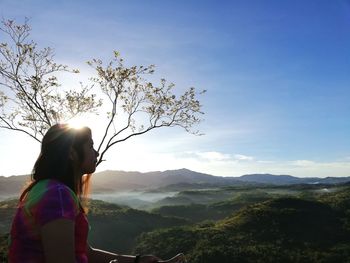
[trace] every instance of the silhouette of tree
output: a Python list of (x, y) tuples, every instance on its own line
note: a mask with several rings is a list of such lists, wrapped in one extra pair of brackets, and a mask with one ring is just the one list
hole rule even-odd
[[(124, 141), (134, 136), (141, 135), (157, 128), (180, 126), (188, 132), (199, 135), (199, 131), (193, 130), (193, 126), (201, 121), (200, 116), (203, 114), (200, 103), (197, 97), (206, 91), (197, 92), (193, 86), (177, 97), (174, 92), (175, 85), (161, 78), (159, 86), (146, 80), (145, 76), (154, 74), (154, 65), (146, 66), (125, 66), (124, 62), (119, 53), (115, 51), (112, 60), (106, 64), (98, 59), (93, 59), (87, 63), (96, 71), (96, 75), (90, 78), (91, 82), (88, 86), (81, 83), (79, 88), (64, 90), (58, 80), (58, 75), (63, 72), (78, 74), (79, 70), (54, 62), (54, 51), (50, 47), (39, 49), (37, 43), (29, 39), (31, 30), (27, 18), (24, 24), (16, 24), (13, 20), (2, 21), (1, 31), (8, 41), (0, 44), (0, 85), (4, 88), (0, 92), (0, 128), (21, 132), (40, 142), (47, 129), (54, 124), (68, 121), (82, 114), (89, 113), (99, 114), (103, 106), (109, 108), (106, 118), (106, 123), (102, 140), (98, 144), (99, 157), (98, 164), (102, 163), (105, 153), (114, 145)], [(97, 88), (99, 92), (94, 92)]]

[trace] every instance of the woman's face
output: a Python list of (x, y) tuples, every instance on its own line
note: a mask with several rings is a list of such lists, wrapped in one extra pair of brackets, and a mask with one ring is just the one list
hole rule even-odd
[(84, 155), (84, 159), (81, 166), (82, 172), (82, 174), (90, 174), (94, 172), (96, 168), (97, 158), (99, 155), (100, 154), (96, 151), (95, 150), (93, 146), (93, 141), (90, 135), (90, 138), (84, 143), (83, 148)]

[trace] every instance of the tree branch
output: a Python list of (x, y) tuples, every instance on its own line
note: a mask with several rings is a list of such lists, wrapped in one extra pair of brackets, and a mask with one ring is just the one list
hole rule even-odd
[(22, 129), (16, 128), (17, 127), (13, 127), (5, 120), (4, 119), (4, 118), (0, 116), (0, 119), (8, 125), (9, 126), (6, 126), (0, 125), (0, 129), (1, 128), (17, 131), (22, 132), (28, 135), (34, 139), (38, 142), (40, 143), (41, 141), (37, 138), (28, 132)]

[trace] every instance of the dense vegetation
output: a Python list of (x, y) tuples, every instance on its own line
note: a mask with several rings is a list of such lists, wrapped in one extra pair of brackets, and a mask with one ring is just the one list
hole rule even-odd
[(129, 253), (134, 245), (136, 237), (142, 233), (157, 229), (188, 224), (188, 223), (185, 219), (165, 216), (120, 206), (96, 200), (90, 202), (88, 217), (91, 228), (89, 234), (89, 240), (92, 246), (118, 252)]
[[(179, 197), (186, 197), (190, 202), (180, 205), (158, 207), (149, 212), (132, 209), (127, 207), (95, 200), (91, 201), (88, 215), (91, 228), (89, 235), (89, 241), (93, 246), (123, 253), (135, 252), (140, 253), (153, 253), (165, 258), (172, 256), (180, 252), (184, 252), (192, 263), (203, 262), (350, 262), (350, 186), (329, 187), (310, 185), (298, 185), (300, 186), (260, 187), (228, 187), (212, 189), (189, 190), (179, 193), (175, 200)], [(0, 202), (0, 258), (6, 254), (7, 235), (16, 204), (16, 200)], [(168, 198), (165, 203), (174, 201)]]
[[(210, 198), (202, 199), (200, 203), (196, 203), (192, 199), (190, 204), (186, 205), (168, 205), (159, 207), (152, 210), (152, 212), (158, 213), (165, 216), (170, 216), (181, 217), (186, 219), (192, 222), (200, 222), (206, 220), (217, 220), (222, 219), (236, 212), (243, 207), (251, 204), (268, 200), (276, 197), (276, 195), (271, 194), (261, 191), (250, 191), (248, 192), (245, 191), (234, 194), (231, 198), (222, 201), (216, 202), (206, 202)], [(193, 195), (198, 198), (197, 194)], [(203, 190), (201, 195), (204, 195)]]
[(140, 253), (153, 253), (166, 258), (180, 251), (184, 252), (191, 263), (220, 262), (350, 262), (350, 187), (339, 192), (323, 195), (319, 199), (316, 195), (312, 201), (299, 198), (282, 198), (274, 199), (246, 207), (226, 219), (215, 222), (200, 223), (193, 226), (185, 226), (158, 230), (143, 234), (139, 237), (135, 252)]

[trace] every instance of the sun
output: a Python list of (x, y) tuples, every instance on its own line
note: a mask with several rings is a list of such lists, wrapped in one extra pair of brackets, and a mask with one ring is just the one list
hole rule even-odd
[(71, 128), (78, 129), (82, 128), (86, 126), (86, 118), (84, 118), (80, 116), (72, 118), (73, 119), (68, 120), (67, 123)]

